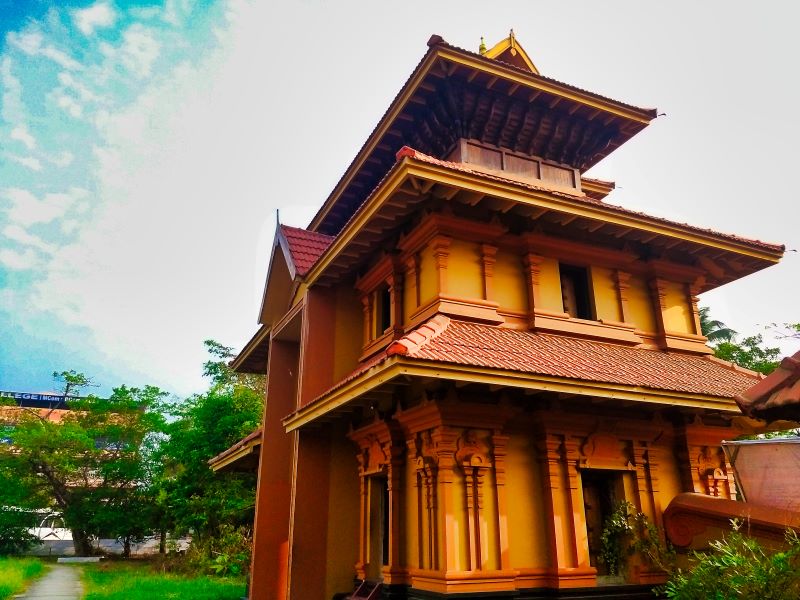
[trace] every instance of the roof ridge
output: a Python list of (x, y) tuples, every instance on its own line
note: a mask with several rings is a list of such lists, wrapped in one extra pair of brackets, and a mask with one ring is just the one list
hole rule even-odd
[(386, 351), (386, 356), (401, 355), (405, 355), (420, 349), (447, 329), (451, 322), (450, 318), (440, 314), (436, 315), (401, 338), (389, 345)]
[(729, 361), (722, 359), (710, 354), (703, 356), (708, 360), (718, 364), (733, 371), (740, 372), (754, 377), (760, 380), (766, 377), (764, 374), (741, 366)]

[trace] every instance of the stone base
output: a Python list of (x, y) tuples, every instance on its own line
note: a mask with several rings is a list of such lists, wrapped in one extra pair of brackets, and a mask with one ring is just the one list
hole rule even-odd
[(482, 592), (455, 594), (444, 594), (416, 589), (401, 585), (384, 587), (383, 600), (440, 600), (444, 599), (463, 600), (479, 599), (488, 600), (504, 600), (508, 599), (521, 600), (547, 600), (558, 599), (581, 600), (653, 600), (664, 597), (654, 595), (652, 585), (612, 585), (596, 587), (555, 589), (550, 588), (527, 589), (510, 592)]

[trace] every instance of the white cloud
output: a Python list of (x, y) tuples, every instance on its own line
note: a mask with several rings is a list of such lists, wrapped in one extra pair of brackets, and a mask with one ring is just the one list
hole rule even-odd
[(28, 130), (24, 123), (13, 128), (10, 135), (11, 139), (12, 139), (20, 142), (26, 146), (28, 150), (33, 150), (36, 146), (36, 140), (32, 134)]
[(12, 71), (12, 60), (8, 57), (4, 57), (0, 63), (0, 83), (2, 83), (2, 111), (0, 115), (7, 123), (18, 123), (24, 120), (25, 116), (24, 106), (22, 100), (22, 86), (20, 80), (15, 77)]
[(36, 30), (30, 30), (22, 33), (17, 33), (11, 32), (7, 36), (8, 43), (12, 46), (31, 56), (43, 56), (53, 61), (65, 69), (74, 70), (80, 69), (81, 65), (66, 53), (49, 44), (44, 44), (44, 37), (42, 33)]
[(76, 231), (80, 223), (78, 220), (72, 219), (67, 219), (62, 221), (60, 227), (62, 232), (68, 235)]
[(182, 23), (192, 10), (194, 3), (192, 0), (166, 0), (165, 5), (164, 12), (162, 16), (163, 20), (175, 26), (181, 25)]
[(150, 30), (137, 23), (129, 27), (123, 34), (123, 41), (121, 47), (121, 60), (124, 66), (138, 77), (143, 78), (150, 75), (152, 67), (160, 52), (160, 45)]
[(21, 252), (8, 248), (4, 248), (0, 250), (0, 265), (12, 270), (27, 270), (36, 267), (39, 263), (38, 254), (33, 250), (28, 248)]
[(50, 162), (59, 167), (66, 167), (70, 165), (74, 160), (74, 155), (68, 151), (64, 151), (56, 156), (49, 158)]
[(75, 99), (62, 92), (57, 92), (55, 98), (57, 105), (73, 117), (80, 118), (83, 113), (83, 107)]
[(39, 223), (48, 223), (65, 215), (67, 211), (76, 201), (81, 200), (87, 196), (88, 192), (81, 188), (73, 187), (66, 193), (47, 193), (41, 200), (28, 190), (20, 188), (6, 188), (0, 195), (11, 203), (7, 211), (7, 216), (10, 222), (25, 227)]
[(87, 8), (74, 11), (73, 17), (76, 27), (85, 35), (92, 35), (96, 29), (98, 29), (112, 26), (116, 21), (117, 16), (116, 12), (109, 3), (100, 1)]
[(18, 225), (10, 224), (3, 229), (2, 233), (5, 238), (16, 242), (20, 244), (34, 248), (46, 254), (52, 254), (56, 251), (56, 246), (44, 241), (39, 237), (32, 234), (22, 227)]
[(25, 156), (25, 157), (13, 155), (8, 155), (8, 158), (13, 161), (34, 171), (38, 172), (42, 170), (42, 165), (39, 159), (35, 157), (29, 156)]

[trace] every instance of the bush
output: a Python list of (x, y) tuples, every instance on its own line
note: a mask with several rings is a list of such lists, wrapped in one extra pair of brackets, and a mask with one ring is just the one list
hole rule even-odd
[(249, 570), (252, 547), (251, 529), (244, 527), (236, 528), (230, 525), (221, 525), (218, 536), (201, 539), (194, 538), (186, 554), (187, 565), (195, 571), (223, 576), (233, 576), (246, 575)]
[(733, 521), (733, 532), (721, 540), (711, 543), (711, 552), (693, 553), (693, 568), (688, 572), (676, 571), (664, 588), (667, 598), (686, 600), (721, 600), (751, 598), (762, 600), (794, 600), (800, 597), (800, 537), (792, 530), (786, 531), (786, 550), (771, 553), (763, 548), (758, 541), (740, 533), (741, 522)]
[(28, 524), (26, 521), (30, 520), (27, 514), (22, 511), (18, 511), (6, 509), (0, 509), (0, 556), (16, 555), (21, 554), (35, 545), (39, 540), (29, 532)]

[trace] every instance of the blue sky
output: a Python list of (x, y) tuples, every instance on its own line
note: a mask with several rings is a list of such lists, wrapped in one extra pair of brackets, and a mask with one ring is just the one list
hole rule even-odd
[[(482, 34), (490, 45), (513, 29), (543, 74), (637, 105), (656, 106), (667, 114), (592, 170), (592, 175), (619, 183), (609, 201), (652, 214), (798, 247), (793, 175), (798, 157), (794, 141), (800, 136), (800, 90), (794, 76), (800, 41), (793, 28), (800, 14), (790, 2), (767, 12), (748, 2), (675, 2), (656, 19), (633, 0), (605, 3), (524, 1), (491, 6), (482, 1), (390, 4), (352, 1), (274, 3), (256, 0), (185, 0), (72, 2), (0, 0), (0, 390), (49, 391), (53, 370), (76, 369), (92, 375), (108, 391), (112, 385), (153, 383), (181, 395), (202, 389), (203, 339), (210, 338), (240, 348), (254, 331), (277, 209), (285, 223), (306, 226), (426, 49), (425, 42), (433, 32), (458, 45), (476, 49)], [(714, 315), (744, 333), (759, 332), (766, 322), (800, 321), (794, 298), (800, 293), (797, 253), (788, 253), (782, 264), (705, 295)], [(783, 343), (787, 353), (799, 345)]]

